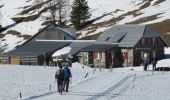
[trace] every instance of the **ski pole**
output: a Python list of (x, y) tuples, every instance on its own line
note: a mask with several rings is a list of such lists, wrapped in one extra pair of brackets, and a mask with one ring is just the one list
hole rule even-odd
[(72, 84), (72, 77), (70, 77), (70, 84)]
[(54, 90), (54, 88), (56, 83), (56, 79), (55, 79), (53, 87), (53, 92)]

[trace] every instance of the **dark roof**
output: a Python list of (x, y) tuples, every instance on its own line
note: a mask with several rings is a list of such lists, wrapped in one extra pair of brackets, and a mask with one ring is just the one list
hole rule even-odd
[(21, 46), (25, 45), (26, 44), (32, 40), (41, 33), (51, 25), (48, 25), (43, 28), (39, 30), (39, 32), (34, 35), (24, 42)]
[(80, 50), (83, 52), (90, 51), (100, 52), (104, 52), (111, 49), (116, 46), (115, 44), (105, 43), (94, 43)]
[(57, 34), (57, 30), (58, 31), (62, 32), (69, 41), (70, 37), (73, 39), (73, 38), (76, 39), (75, 37), (76, 37), (75, 31), (76, 32), (74, 28), (70, 27), (64, 27), (60, 28), (62, 27), (58, 27), (50, 24), (48, 25), (43, 28), (39, 30), (40, 31), (35, 34), (25, 42), (21, 45), (24, 45), (35, 39), (37, 37), (42, 33), (44, 33), (44, 32), (48, 34), (49, 30), (51, 30), (56, 31)]
[(76, 36), (75, 31), (74, 29), (70, 27), (71, 28), (63, 28), (57, 27), (56, 30), (57, 28), (60, 32), (64, 33), (65, 37), (69, 40), (76, 40)]
[(148, 27), (145, 27), (145, 29), (143, 33), (143, 37), (159, 37), (160, 35), (158, 32), (154, 31)]
[(111, 49), (116, 46), (118, 45), (116, 44), (111, 43), (113, 44), (110, 43), (101, 43), (97, 42), (97, 43), (94, 41), (77, 41), (73, 42), (67, 46), (71, 47), (71, 49), (70, 53), (72, 56), (76, 55), (80, 52), (97, 51), (95, 52), (104, 52)]
[(34, 41), (36, 42), (32, 42), (24, 45), (16, 49), (6, 53), (3, 55), (11, 55), (9, 56), (13, 55), (22, 56), (27, 55), (34, 56), (32, 55), (36, 56), (47, 53), (54, 51), (55, 53), (55, 51), (64, 47), (70, 44), (70, 42), (54, 42), (38, 41)]
[(70, 53), (72, 54), (70, 55), (74, 55), (80, 52), (81, 50), (82, 49), (88, 46), (93, 44), (95, 42), (74, 42), (69, 45), (71, 48), (72, 48)]
[(142, 37), (157, 37), (161, 35), (159, 33), (152, 30), (148, 27), (144, 25), (114, 25), (113, 27), (103, 32), (105, 33), (101, 34), (97, 40), (97, 42), (101, 42), (116, 43), (114, 42), (119, 43), (119, 47), (134, 47), (137, 43)]

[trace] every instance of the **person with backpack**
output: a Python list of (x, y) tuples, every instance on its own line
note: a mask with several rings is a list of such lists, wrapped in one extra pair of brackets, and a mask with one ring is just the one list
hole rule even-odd
[(64, 74), (64, 72), (61, 65), (57, 71), (56, 70), (55, 79), (57, 80), (57, 84), (58, 92), (62, 94), (63, 88)]
[(68, 68), (68, 64), (65, 64), (64, 67), (64, 89), (67, 93), (68, 91), (70, 79), (72, 76), (70, 69)]

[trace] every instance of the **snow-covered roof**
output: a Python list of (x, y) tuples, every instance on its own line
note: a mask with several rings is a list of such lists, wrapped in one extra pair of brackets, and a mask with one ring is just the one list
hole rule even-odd
[(66, 47), (65, 47), (61, 49), (60, 49), (55, 52), (54, 53), (52, 56), (52, 57), (56, 57), (61, 56), (67, 54), (69, 54), (72, 48), (68, 46)]

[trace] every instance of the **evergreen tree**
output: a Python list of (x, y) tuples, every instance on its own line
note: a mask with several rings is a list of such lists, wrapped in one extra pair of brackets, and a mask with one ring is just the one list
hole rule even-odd
[(80, 29), (82, 24), (84, 23), (90, 18), (91, 14), (89, 12), (89, 7), (86, 0), (74, 0), (73, 3), (71, 14), (71, 21), (73, 25), (74, 25), (76, 29)]

